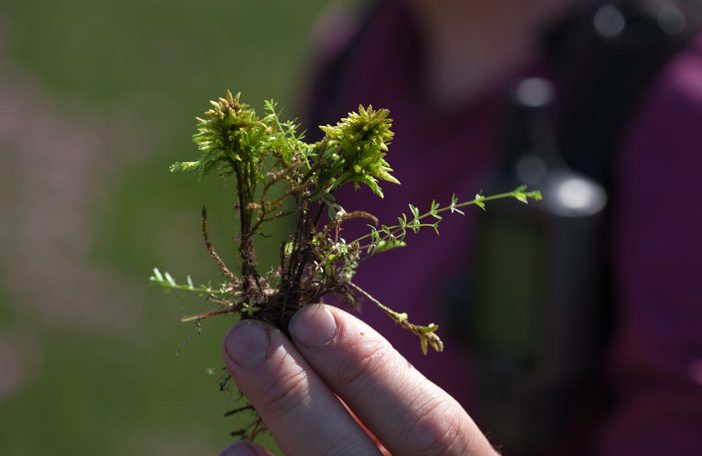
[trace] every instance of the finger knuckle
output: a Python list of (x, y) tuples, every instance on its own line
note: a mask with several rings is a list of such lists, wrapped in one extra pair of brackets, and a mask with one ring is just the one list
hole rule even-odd
[(261, 404), (257, 407), (259, 411), (265, 413), (269, 419), (278, 419), (282, 418), (303, 406), (308, 395), (309, 385), (308, 375), (302, 368), (290, 370), (276, 377), (274, 381), (264, 386), (261, 392)]
[(370, 381), (377, 376), (380, 371), (386, 368), (391, 361), (391, 346), (383, 341), (368, 341), (364, 345), (353, 358), (341, 360), (336, 370), (336, 381), (341, 385), (354, 389), (362, 388)]
[(417, 454), (432, 456), (443, 456), (464, 454), (467, 450), (463, 437), (465, 424), (462, 415), (453, 401), (445, 398), (432, 398), (424, 401), (419, 409), (418, 418), (411, 423), (406, 432), (406, 438), (416, 443)]

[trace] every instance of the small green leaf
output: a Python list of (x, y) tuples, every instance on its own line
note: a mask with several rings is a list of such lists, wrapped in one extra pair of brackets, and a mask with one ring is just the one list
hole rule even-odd
[(404, 230), (407, 226), (407, 217), (405, 213), (404, 213), (399, 217), (397, 218), (400, 229)]
[(481, 194), (476, 194), (474, 199), (475, 205), (482, 209), (484, 211), (486, 210), (486, 206), (484, 202), (485, 201), (485, 197)]
[(164, 275), (165, 280), (172, 286), (176, 286), (176, 283), (172, 276), (167, 272), (165, 272)]
[(375, 253), (380, 253), (399, 248), (405, 247), (407, 244), (402, 240), (392, 237), (393, 238), (385, 239), (381, 240), (376, 244)]
[(429, 214), (433, 217), (438, 220), (441, 220), (442, 218), (438, 213), (438, 209), (440, 208), (440, 204), (435, 200), (432, 200), (429, 212)]
[(293, 242), (291, 241), (287, 241), (284, 246), (283, 251), (284, 255), (287, 257), (288, 257), (292, 254), (294, 246)]
[(421, 335), (423, 336), (420, 336), (420, 344), (421, 350), (424, 355), (427, 355), (428, 351), (428, 341), (426, 337), (426, 336)]
[(528, 200), (526, 194), (522, 192), (515, 192), (514, 195), (515, 198), (519, 201), (525, 204), (528, 204)]
[(171, 173), (178, 172), (185, 172), (194, 171), (198, 169), (200, 165), (200, 161), (189, 161), (187, 162), (177, 162), (170, 165), (169, 170)]
[(335, 206), (333, 205), (329, 205), (327, 208), (327, 216), (332, 220), (337, 220), (338, 218), (338, 212)]
[(458, 213), (462, 215), (465, 215), (465, 213), (457, 208), (456, 206), (459, 204), (458, 199), (455, 194), (456, 193), (453, 193), (451, 198), (451, 202), (449, 207), (451, 213)]

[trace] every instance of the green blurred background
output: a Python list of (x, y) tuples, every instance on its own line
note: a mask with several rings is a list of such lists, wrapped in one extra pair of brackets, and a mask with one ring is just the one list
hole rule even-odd
[(328, 2), (321, 0), (301, 2), (236, 0), (220, 1), (128, 0), (119, 2), (75, 0), (60, 1), (4, 0), (0, 6), (0, 345), (0, 455), (47, 455), (215, 454), (230, 441), (228, 434), (238, 423), (221, 415), (236, 403), (236, 396), (217, 391), (221, 372), (220, 341), (231, 320), (206, 321), (202, 335), (192, 337), (193, 327), (180, 323), (178, 318), (207, 308), (197, 297), (166, 295), (146, 281), (154, 265), (169, 271), (179, 280), (188, 272), (196, 282), (218, 277), (207, 255), (199, 235), (199, 207), (207, 202), (214, 239), (226, 256), (233, 257), (231, 184), (216, 181), (199, 185), (191, 176), (168, 175), (167, 165), (196, 154), (190, 138), (194, 130), (194, 118), (228, 87), (242, 92), (244, 100), (259, 108), (265, 98), (277, 98), (287, 115), (294, 116), (306, 63), (311, 29)]

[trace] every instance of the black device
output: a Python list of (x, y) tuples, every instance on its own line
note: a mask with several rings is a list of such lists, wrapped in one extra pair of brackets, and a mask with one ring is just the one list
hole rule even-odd
[(554, 108), (555, 88), (540, 78), (520, 81), (507, 101), (498, 145), (501, 164), (484, 189), (488, 193), (527, 184), (544, 192), (543, 203), (520, 207), (505, 201), (493, 205), (477, 219), (477, 241), (467, 274), (468, 287), (450, 289), (447, 307), (458, 336), (466, 340), (477, 357), (481, 427), (508, 454), (544, 454), (565, 440), (577, 441), (576, 432), (589, 432), (609, 403), (603, 378), (603, 355), (614, 323), (608, 257), (610, 246), (607, 207), (611, 198), (611, 171), (619, 138), (646, 89), (667, 61), (686, 43), (697, 29), (695, 6), (699, 11), (699, 2), (687, 2), (687, 15), (680, 2), (659, 2), (653, 6), (643, 1), (600, 2), (578, 12), (548, 37), (547, 44), (563, 85)]
[(509, 201), (493, 204), (477, 221), (476, 245), (471, 263), (469, 303), (463, 310), (461, 332), (478, 359), (480, 416), (487, 432), (508, 449), (540, 449), (549, 445), (566, 430), (568, 416), (577, 408), (573, 401), (578, 389), (596, 368), (608, 330), (603, 324), (607, 317), (605, 284), (601, 273), (602, 255), (606, 245), (604, 225), (608, 194), (601, 184), (570, 167), (560, 152), (552, 120), (553, 86), (544, 79), (528, 79), (520, 82), (513, 92), (506, 111), (501, 147), (504, 164), (485, 187), (488, 193), (524, 184), (542, 191), (544, 200), (540, 203), (521, 206)]

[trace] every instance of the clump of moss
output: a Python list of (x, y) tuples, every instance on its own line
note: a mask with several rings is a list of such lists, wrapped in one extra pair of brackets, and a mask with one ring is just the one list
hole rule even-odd
[[(394, 321), (418, 336), (423, 354), (431, 347), (438, 352), (443, 349), (436, 324), (418, 325), (410, 322), (406, 313), (397, 312), (384, 305), (352, 281), (362, 258), (406, 245), (406, 234), (428, 228), (438, 231), (443, 212), (462, 213), (461, 208), (472, 205), (485, 209), (485, 202), (500, 198), (515, 198), (523, 202), (542, 198), (538, 192), (528, 192), (522, 187), (510, 192), (489, 196), (478, 195), (462, 203), (454, 194), (444, 207), (434, 201), (424, 213), (410, 203), (409, 214), (401, 214), (393, 225), (380, 225), (375, 215), (362, 211), (347, 212), (335, 199), (334, 192), (345, 185), (368, 186), (377, 197), (383, 197), (381, 182), (399, 184), (385, 158), (393, 138), (392, 125), (388, 110), (361, 106), (336, 124), (319, 127), (326, 134), (319, 142), (307, 143), (295, 122), (280, 120), (274, 101), (266, 102), (262, 116), (229, 91), (225, 96), (211, 103), (212, 107), (200, 118), (193, 138), (201, 154), (197, 160), (172, 164), (171, 172), (194, 172), (201, 180), (214, 173), (234, 181), (233, 197), (238, 218), (237, 243), (239, 271), (233, 271), (218, 253), (209, 237), (207, 211), (203, 206), (201, 231), (207, 251), (219, 268), (223, 279), (218, 286), (195, 286), (189, 275), (185, 283), (177, 283), (171, 275), (155, 268), (150, 281), (167, 288), (193, 292), (205, 296), (215, 307), (206, 313), (185, 317), (183, 321), (198, 321), (218, 315), (233, 314), (241, 318), (261, 319), (285, 330), (292, 315), (303, 306), (319, 302), (327, 295), (336, 294), (354, 306), (361, 297), (377, 305)], [(278, 268), (264, 275), (257, 267), (255, 238), (265, 224), (291, 216), (294, 221), (290, 236), (280, 246)], [(340, 236), (344, 223), (353, 219), (366, 219), (369, 233), (349, 242)], [(248, 436), (252, 438), (262, 425), (258, 420), (249, 430)], [(271, 191), (273, 187), (283, 187), (273, 197)]]

